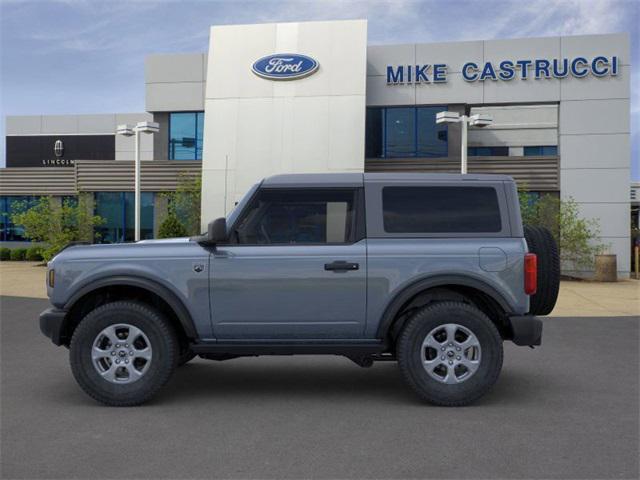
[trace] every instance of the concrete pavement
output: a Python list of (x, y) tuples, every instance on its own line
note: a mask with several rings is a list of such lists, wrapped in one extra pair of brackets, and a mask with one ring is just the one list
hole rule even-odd
[(638, 478), (639, 318), (546, 318), (543, 346), (534, 350), (506, 343), (503, 373), (493, 391), (472, 407), (447, 409), (422, 404), (403, 383), (395, 363), (380, 363), (367, 370), (339, 357), (263, 357), (214, 362), (197, 359), (179, 370), (151, 404), (134, 408), (106, 408), (94, 402), (77, 387), (69, 370), (67, 350), (54, 346), (38, 332), (37, 314), (48, 305), (45, 300), (2, 297), (1, 308), (1, 474), (2, 478), (485, 478)]

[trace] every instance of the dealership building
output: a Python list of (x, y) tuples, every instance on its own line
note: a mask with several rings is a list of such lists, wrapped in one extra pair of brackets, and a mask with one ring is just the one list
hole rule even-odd
[(141, 136), (142, 237), (153, 238), (167, 209), (165, 192), (174, 190), (182, 175), (202, 177), (202, 224), (228, 213), (248, 188), (264, 176), (287, 172), (459, 172), (461, 159), (461, 124), (436, 124), (436, 113), (444, 111), (490, 115), (493, 123), (483, 128), (470, 127), (468, 134), (468, 172), (510, 174), (535, 197), (546, 194), (575, 199), (583, 217), (599, 219), (602, 240), (617, 257), (620, 276), (630, 275), (630, 51), (628, 34), (619, 34), (392, 45), (368, 45), (366, 20), (212, 26), (208, 53), (150, 55), (145, 62), (146, 111), (136, 114), (12, 116), (6, 118), (6, 168), (0, 170), (0, 212), (4, 213), (0, 242), (23, 242), (21, 229), (6, 215), (15, 203), (48, 194), (59, 198), (92, 195), (96, 212), (108, 221), (100, 227), (102, 242), (127, 241), (133, 239), (133, 138), (115, 135), (117, 124), (158, 121), (160, 133)]

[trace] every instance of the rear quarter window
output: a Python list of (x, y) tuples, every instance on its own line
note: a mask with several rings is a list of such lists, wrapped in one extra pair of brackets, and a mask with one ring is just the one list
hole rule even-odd
[(502, 230), (500, 208), (496, 189), (491, 187), (439, 186), (401, 186), (397, 187), (383, 187), (382, 192), (383, 216), (384, 231), (388, 233), (496, 233)]

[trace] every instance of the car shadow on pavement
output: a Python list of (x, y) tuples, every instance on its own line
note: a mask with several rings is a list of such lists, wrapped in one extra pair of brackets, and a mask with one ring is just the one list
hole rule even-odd
[[(303, 401), (322, 399), (337, 402), (362, 401), (411, 405), (420, 405), (424, 404), (405, 383), (395, 362), (375, 364), (372, 368), (363, 369), (355, 365), (350, 365), (348, 360), (326, 363), (321, 360), (315, 362), (307, 360), (302, 364), (285, 362), (280, 360), (261, 363), (260, 359), (229, 360), (224, 363), (199, 361), (180, 367), (153, 403), (186, 403), (222, 397), (227, 401), (231, 399), (260, 398), (266, 401), (285, 398)], [(536, 394), (543, 391), (539, 376), (533, 379), (523, 378), (521, 373), (504, 371), (498, 382), (488, 394), (472, 405), (477, 406), (495, 404), (536, 402)]]

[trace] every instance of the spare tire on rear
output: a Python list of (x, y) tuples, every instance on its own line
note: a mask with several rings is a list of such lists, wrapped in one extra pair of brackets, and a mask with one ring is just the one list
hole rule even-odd
[(530, 308), (529, 313), (536, 315), (548, 315), (553, 309), (556, 303), (558, 295), (560, 278), (560, 263), (558, 246), (552, 234), (547, 228), (536, 226), (524, 225), (524, 235), (528, 246), (529, 252), (536, 254), (537, 258), (537, 290), (535, 294), (530, 297)]

